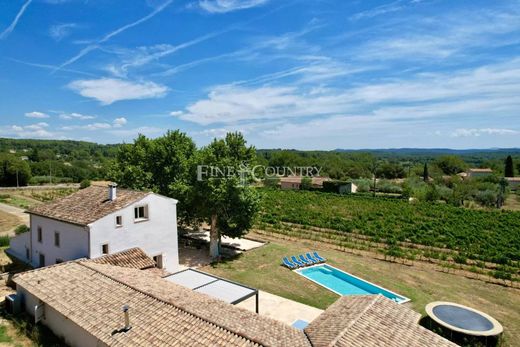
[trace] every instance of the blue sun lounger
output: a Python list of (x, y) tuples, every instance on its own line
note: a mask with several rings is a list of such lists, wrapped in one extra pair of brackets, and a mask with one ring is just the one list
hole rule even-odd
[(307, 265), (311, 265), (315, 264), (315, 262), (309, 259), (306, 259), (303, 255), (299, 255), (298, 257), (300, 261), (306, 264)]
[(300, 267), (302, 267), (306, 265), (306, 264), (298, 260), (295, 256), (291, 256), (291, 261)]
[(321, 261), (312, 256), (311, 255), (310, 253), (306, 253), (306, 255), (307, 259), (308, 259), (313, 262), (316, 263), (320, 263)]
[(297, 265), (292, 262), (286, 257), (284, 257), (282, 261), (282, 264), (290, 269), (294, 269), (298, 267)]
[(318, 260), (321, 262), (325, 262), (326, 260), (327, 259), (322, 257), (317, 253), (319, 252), (313, 252), (313, 256)]

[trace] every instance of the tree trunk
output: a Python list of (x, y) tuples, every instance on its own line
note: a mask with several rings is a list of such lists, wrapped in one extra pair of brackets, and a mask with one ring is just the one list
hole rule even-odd
[(220, 255), (220, 235), (217, 228), (217, 215), (213, 214), (211, 217), (210, 239), (210, 257), (214, 260), (218, 260), (218, 259)]

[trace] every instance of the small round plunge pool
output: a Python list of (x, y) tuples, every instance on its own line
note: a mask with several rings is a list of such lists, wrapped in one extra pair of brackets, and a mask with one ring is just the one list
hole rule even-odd
[(474, 336), (493, 336), (501, 334), (503, 330), (502, 325), (492, 317), (480, 311), (459, 304), (448, 302), (432, 302), (427, 305), (425, 309), (429, 317), (437, 323), (446, 328), (456, 332)]

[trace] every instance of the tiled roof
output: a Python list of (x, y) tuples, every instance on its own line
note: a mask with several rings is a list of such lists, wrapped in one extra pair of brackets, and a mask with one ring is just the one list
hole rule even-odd
[(107, 255), (97, 258), (90, 260), (91, 262), (103, 264), (107, 264), (116, 266), (133, 268), (138, 269), (145, 269), (155, 267), (155, 262), (141, 249), (136, 247), (119, 252)]
[[(136, 346), (151, 345), (160, 346), (169, 345), (192, 346), (312, 346), (303, 332), (284, 324), (193, 291), (158, 277), (150, 272), (87, 261), (75, 261), (52, 266), (19, 274), (13, 279), (17, 284), (31, 293), (81, 327), (104, 343), (111, 346)], [(131, 329), (125, 333), (111, 334), (114, 330), (122, 328), (123, 314), (121, 309), (124, 304), (129, 306)]]
[(151, 192), (143, 192), (117, 188), (117, 198), (111, 202), (108, 198), (108, 187), (91, 186), (80, 190), (70, 195), (32, 208), (27, 211), (29, 213), (67, 222), (82, 225), (86, 225), (123, 208), (142, 199)]
[(362, 296), (344, 296), (339, 299), (304, 329), (314, 347), (335, 346), (353, 346), (373, 347), (377, 346), (394, 347), (410, 346), (425, 347), (435, 346), (439, 347), (458, 346), (432, 332), (422, 327), (418, 323), (421, 314), (396, 303), (380, 295), (364, 295)]

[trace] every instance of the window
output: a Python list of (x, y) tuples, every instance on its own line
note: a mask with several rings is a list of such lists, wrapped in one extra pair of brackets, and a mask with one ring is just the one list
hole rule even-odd
[(116, 227), (121, 227), (122, 225), (122, 217), (123, 216), (119, 215), (117, 216), (116, 217)]
[(56, 247), (60, 247), (60, 234), (59, 232), (55, 232), (54, 235), (54, 243)]
[(109, 247), (108, 242), (107, 244), (103, 244), (102, 247), (102, 254), (109, 254)]
[(42, 233), (42, 228), (39, 226), (38, 225), (37, 232), (37, 238), (38, 242), (42, 243), (42, 238), (43, 240)]
[(134, 216), (136, 221), (140, 221), (148, 219), (148, 206), (146, 205), (142, 206), (139, 206), (134, 208)]
[(40, 253), (39, 256), (39, 267), (44, 267), (45, 265), (45, 255)]
[(64, 262), (63, 259), (59, 258), (56, 258), (56, 264), (59, 264)]
[(161, 255), (157, 255), (153, 257), (154, 262), (156, 267), (162, 269), (163, 267), (163, 256)]

